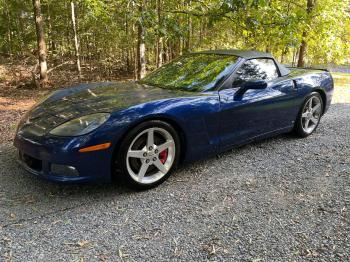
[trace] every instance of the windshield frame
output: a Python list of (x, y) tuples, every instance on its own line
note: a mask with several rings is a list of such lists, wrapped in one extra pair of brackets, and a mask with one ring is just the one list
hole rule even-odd
[(221, 56), (234, 57), (236, 58), (236, 61), (232, 63), (231, 67), (228, 71), (228, 72), (223, 79), (219, 81), (212, 87), (206, 89), (195, 91), (197, 90), (187, 90), (184, 88), (169, 88), (165, 85), (150, 83), (142, 81), (145, 77), (137, 81), (137, 83), (152, 86), (157, 87), (168, 90), (181, 91), (185, 91), (195, 93), (202, 93), (206, 92), (219, 91), (221, 88), (223, 86), (236, 70), (239, 65), (241, 64), (242, 60), (242, 58), (238, 56), (230, 54), (221, 54), (202, 52), (191, 52), (186, 54), (185, 54), (171, 60), (163, 65), (152, 72), (150, 74), (156, 73), (157, 71), (161, 70), (161, 68), (176, 60), (188, 55), (199, 55), (204, 54)]

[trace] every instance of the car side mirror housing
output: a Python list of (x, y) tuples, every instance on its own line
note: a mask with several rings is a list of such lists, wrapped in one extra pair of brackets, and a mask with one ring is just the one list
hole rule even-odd
[(252, 81), (248, 81), (243, 84), (242, 87), (243, 88), (246, 90), (251, 89), (265, 89), (267, 86), (267, 82), (264, 80), (254, 80)]
[(265, 89), (267, 86), (268, 85), (266, 81), (262, 80), (254, 80), (252, 81), (248, 81), (242, 84), (241, 86), (236, 92), (234, 96), (234, 100), (238, 100), (242, 99), (242, 98), (244, 94), (247, 90), (252, 89), (258, 90)]

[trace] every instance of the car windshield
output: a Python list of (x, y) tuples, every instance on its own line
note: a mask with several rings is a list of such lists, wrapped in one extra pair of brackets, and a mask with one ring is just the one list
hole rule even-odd
[(169, 89), (192, 91), (204, 91), (215, 87), (218, 82), (221, 81), (230, 73), (238, 58), (236, 56), (226, 55), (196, 53), (198, 54), (190, 54), (182, 56), (161, 67), (148, 75), (141, 80), (140, 83), (156, 86)]

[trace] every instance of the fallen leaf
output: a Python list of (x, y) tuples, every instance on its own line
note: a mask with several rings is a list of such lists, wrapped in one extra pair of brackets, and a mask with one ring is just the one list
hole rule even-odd
[(122, 248), (119, 248), (118, 251), (118, 255), (120, 259), (122, 259), (128, 256), (128, 254), (123, 253)]
[(81, 241), (77, 241), (79, 242), (77, 243), (79, 247), (83, 248), (87, 246), (90, 242), (86, 240), (79, 240)]

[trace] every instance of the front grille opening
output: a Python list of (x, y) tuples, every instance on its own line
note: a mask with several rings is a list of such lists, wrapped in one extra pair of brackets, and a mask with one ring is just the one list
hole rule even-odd
[(20, 152), (19, 155), (20, 155), (20, 159), (30, 168), (32, 169), (40, 172), (42, 169), (42, 161), (33, 157), (30, 156), (24, 153)]

